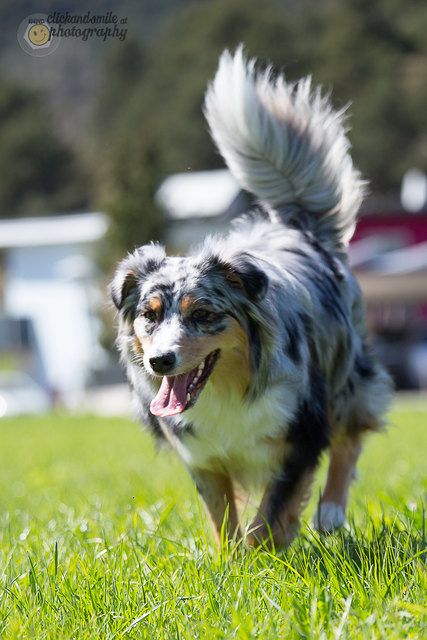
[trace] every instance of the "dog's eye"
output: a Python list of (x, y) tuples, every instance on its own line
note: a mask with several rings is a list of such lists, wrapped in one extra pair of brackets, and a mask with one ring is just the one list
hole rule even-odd
[(147, 309), (147, 310), (143, 312), (143, 316), (147, 321), (151, 322), (155, 322), (157, 318), (155, 311), (151, 309)]
[(195, 309), (192, 313), (192, 319), (196, 320), (197, 321), (202, 321), (206, 320), (210, 317), (211, 313), (206, 309), (202, 308), (197, 308), (199, 309)]

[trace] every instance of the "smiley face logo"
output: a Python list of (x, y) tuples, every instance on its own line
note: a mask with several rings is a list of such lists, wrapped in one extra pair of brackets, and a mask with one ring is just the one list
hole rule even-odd
[(31, 44), (37, 47), (42, 46), (47, 44), (50, 39), (50, 31), (48, 27), (44, 24), (39, 24), (31, 27), (28, 31), (28, 39)]
[(20, 24), (17, 31), (17, 39), (20, 46), (26, 54), (36, 57), (43, 57), (51, 54), (58, 48), (61, 38), (55, 32), (55, 28), (50, 25), (48, 14), (37, 13), (27, 16)]
[(38, 18), (28, 22), (23, 38), (33, 51), (50, 48), (52, 41), (52, 33), (50, 28), (44, 18)]

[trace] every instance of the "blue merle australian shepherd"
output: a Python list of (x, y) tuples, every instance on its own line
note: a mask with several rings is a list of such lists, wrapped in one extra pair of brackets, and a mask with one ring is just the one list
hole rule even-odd
[(318, 89), (313, 90), (309, 78), (289, 85), (281, 75), (257, 71), (239, 48), (234, 56), (225, 51), (205, 99), (205, 114), (215, 143), (239, 184), (257, 198), (260, 210), (239, 220), (228, 235), (209, 237), (186, 257), (167, 257), (163, 247), (155, 243), (137, 249), (120, 263), (110, 290), (119, 314), (118, 344), (133, 392), (135, 408), (141, 420), (159, 437), (168, 441), (186, 464), (207, 507), (218, 536), (225, 520), (229, 537), (241, 536), (234, 489), (237, 485), (246, 492), (262, 490), (262, 499), (245, 539), (250, 544), (288, 545), (293, 538), (322, 452), (329, 448), (330, 462), (326, 485), (313, 522), (319, 529), (329, 531), (343, 524), (349, 489), (365, 433), (381, 429), (391, 394), (390, 379), (367, 347), (364, 307), (359, 286), (347, 266), (347, 251), (365, 186), (352, 164), (342, 114), (334, 111)]

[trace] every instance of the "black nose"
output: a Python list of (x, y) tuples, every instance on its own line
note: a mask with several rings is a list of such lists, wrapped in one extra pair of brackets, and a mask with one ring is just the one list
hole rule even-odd
[(170, 372), (174, 367), (176, 363), (176, 356), (172, 351), (149, 359), (150, 364), (154, 372), (161, 374), (166, 374)]

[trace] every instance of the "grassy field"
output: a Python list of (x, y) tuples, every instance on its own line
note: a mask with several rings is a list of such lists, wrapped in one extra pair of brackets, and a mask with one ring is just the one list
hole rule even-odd
[(320, 489), (321, 472), (298, 539), (289, 550), (275, 554), (236, 549), (231, 558), (226, 547), (217, 552), (204, 511), (182, 466), (169, 452), (156, 453), (149, 437), (129, 420), (59, 415), (0, 421), (0, 638), (76, 638), (218, 639), (337, 638), (427, 638), (427, 594), (425, 509), (427, 489), (427, 410), (413, 403), (396, 404), (388, 434), (371, 437), (359, 466), (359, 480), (352, 490), (349, 524), (342, 532), (324, 538), (311, 530), (309, 524)]

